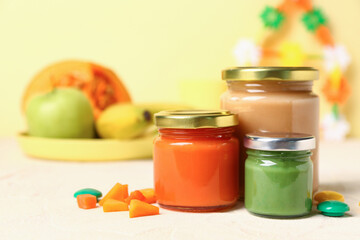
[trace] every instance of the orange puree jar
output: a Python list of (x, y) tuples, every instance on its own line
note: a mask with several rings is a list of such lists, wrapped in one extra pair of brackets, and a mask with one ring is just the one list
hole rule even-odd
[(237, 201), (239, 193), (239, 161), (238, 157), (239, 151), (239, 143), (234, 134), (238, 121), (236, 115), (232, 114), (228, 111), (209, 111), (201, 110), (199, 111), (179, 110), (177, 111), (165, 111), (155, 114), (155, 123), (159, 129), (159, 134), (154, 141), (154, 171), (155, 191), (159, 205), (162, 207), (174, 210), (187, 211), (215, 211), (233, 206)]

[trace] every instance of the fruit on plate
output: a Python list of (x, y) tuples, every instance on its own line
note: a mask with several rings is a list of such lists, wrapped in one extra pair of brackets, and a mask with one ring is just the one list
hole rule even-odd
[(68, 60), (53, 64), (45, 68), (41, 71), (32, 79), (23, 96), (22, 105), (23, 110), (25, 110), (28, 103), (32, 96), (50, 91), (55, 87), (71, 87), (80, 89), (87, 97), (92, 105), (95, 118), (97, 118), (104, 109), (113, 104), (120, 102), (131, 102), (130, 95), (121, 81), (113, 71), (100, 65), (84, 61), (72, 60)]
[(125, 139), (129, 139), (137, 137), (143, 134), (150, 124), (152, 116), (151, 116), (150, 112), (145, 109), (132, 104), (126, 103), (116, 104), (109, 107), (100, 115), (96, 122), (96, 128), (98, 133), (100, 137), (104, 138)]
[(47, 93), (38, 95), (30, 99), (26, 109), (26, 116), (28, 127), (28, 132), (30, 136), (57, 138), (90, 138), (94, 137), (94, 119), (91, 105), (89, 101), (81, 91), (73, 88), (56, 88)]

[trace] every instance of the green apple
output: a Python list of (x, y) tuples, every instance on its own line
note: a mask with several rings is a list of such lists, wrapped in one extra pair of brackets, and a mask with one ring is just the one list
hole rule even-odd
[(94, 127), (94, 118), (92, 108), (90, 102), (82, 92), (74, 88), (56, 88), (48, 93), (35, 96), (30, 100), (26, 108), (26, 113), (29, 135), (33, 136), (55, 138), (93, 138), (95, 134)]

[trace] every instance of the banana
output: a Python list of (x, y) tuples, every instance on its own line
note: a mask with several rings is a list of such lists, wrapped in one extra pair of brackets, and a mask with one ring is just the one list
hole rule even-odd
[(105, 109), (96, 122), (96, 129), (98, 134), (101, 138), (128, 139), (139, 137), (139, 138), (153, 136), (157, 134), (157, 130), (153, 123), (153, 115), (158, 112), (165, 110), (187, 109), (191, 109), (190, 107), (182, 104), (170, 103), (141, 103), (137, 104), (123, 103), (113, 105)]
[(96, 122), (96, 128), (98, 133), (101, 138), (128, 139), (136, 138), (144, 133), (151, 123), (152, 116), (149, 111), (139, 106), (127, 103), (119, 104), (112, 105), (106, 109), (100, 116)]

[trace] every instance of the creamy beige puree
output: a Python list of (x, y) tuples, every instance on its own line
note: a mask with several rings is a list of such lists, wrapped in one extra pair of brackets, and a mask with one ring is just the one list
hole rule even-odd
[[(236, 68), (223, 71), (223, 79), (228, 81), (228, 91), (222, 95), (221, 104), (222, 108), (237, 114), (239, 119), (239, 125), (237, 134), (240, 141), (240, 196), (243, 196), (244, 190), (244, 162), (246, 158), (245, 150), (242, 144), (243, 137), (246, 133), (259, 132), (283, 132), (304, 133), (314, 135), (318, 144), (319, 108), (319, 99), (312, 91), (313, 80), (318, 79), (318, 73), (316, 69), (311, 68), (263, 67), (259, 68)], [(313, 190), (316, 191), (318, 186), (318, 149), (316, 148), (313, 152), (312, 160), (314, 164)]]

